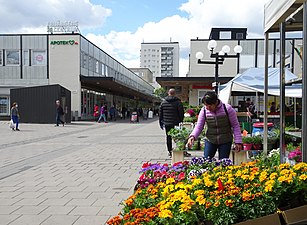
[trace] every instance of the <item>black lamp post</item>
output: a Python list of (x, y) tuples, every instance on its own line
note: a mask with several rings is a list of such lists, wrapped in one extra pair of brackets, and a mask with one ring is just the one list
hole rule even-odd
[(218, 94), (219, 87), (217, 86), (219, 85), (218, 80), (218, 76), (219, 76), (218, 72), (219, 68), (219, 64), (223, 64), (225, 58), (239, 58), (239, 56), (242, 51), (242, 47), (239, 45), (235, 46), (234, 49), (235, 54), (232, 55), (227, 53), (231, 52), (230, 51), (230, 47), (226, 45), (221, 48), (223, 49), (219, 52), (214, 52), (215, 47), (216, 49), (217, 43), (215, 40), (210, 40), (208, 43), (208, 49), (211, 51), (210, 58), (215, 58), (215, 61), (202, 61), (203, 56), (204, 56), (202, 52), (197, 52), (196, 55), (197, 60), (198, 64), (215, 64), (215, 92)]

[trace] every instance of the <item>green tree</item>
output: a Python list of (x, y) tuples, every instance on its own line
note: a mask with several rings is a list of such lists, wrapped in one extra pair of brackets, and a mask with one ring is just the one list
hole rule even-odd
[(165, 88), (161, 87), (160, 88), (156, 88), (154, 91), (154, 95), (157, 97), (161, 98), (165, 98), (168, 94), (167, 95), (167, 90)]

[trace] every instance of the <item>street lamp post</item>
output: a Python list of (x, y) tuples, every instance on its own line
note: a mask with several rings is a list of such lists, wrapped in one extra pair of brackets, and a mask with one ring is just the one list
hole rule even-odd
[(205, 55), (201, 52), (197, 52), (196, 55), (197, 60), (198, 64), (214, 64), (215, 66), (215, 91), (218, 95), (219, 86), (218, 88), (219, 82), (218, 84), (219, 70), (219, 64), (223, 64), (225, 58), (239, 58), (240, 54), (242, 51), (242, 47), (239, 45), (235, 46), (234, 49), (235, 54), (231, 55), (232, 54), (227, 54), (230, 52), (230, 48), (228, 45), (224, 45), (222, 48), (222, 50), (218, 52), (214, 52), (215, 47), (216, 49), (217, 43), (215, 40), (210, 40), (208, 43), (208, 49), (211, 51), (210, 58), (214, 58), (216, 60), (214, 61), (202, 61), (202, 59), (204, 56)]

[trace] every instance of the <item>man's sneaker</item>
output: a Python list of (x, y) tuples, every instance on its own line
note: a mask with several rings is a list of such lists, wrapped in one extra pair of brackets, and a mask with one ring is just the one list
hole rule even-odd
[(172, 156), (172, 152), (169, 152), (168, 155), (171, 159)]
[(186, 157), (190, 157), (192, 155), (186, 151), (184, 151), (184, 156)]

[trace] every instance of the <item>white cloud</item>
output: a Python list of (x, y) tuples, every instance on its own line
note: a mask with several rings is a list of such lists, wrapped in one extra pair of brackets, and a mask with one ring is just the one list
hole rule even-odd
[(105, 21), (106, 18), (111, 15), (111, 10), (98, 5), (91, 4), (88, 0), (26, 0), (28, 1), (18, 0), (10, 1), (4, 0), (0, 0), (0, 12), (1, 18), (6, 21), (1, 23), (1, 33), (19, 33), (23, 32), (30, 33), (26, 30), (32, 31), (33, 30), (42, 33), (46, 33), (47, 31), (46, 27), (48, 22), (63, 21), (78, 21), (81, 28), (92, 29), (96, 27), (101, 27)]
[(179, 42), (181, 51), (180, 68), (180, 76), (185, 76), (188, 70), (188, 59), (190, 40), (197, 37), (202, 38), (208, 38), (212, 27), (244, 27), (248, 28), (248, 37), (263, 37), (263, 17), (264, 5), (268, 0), (191, 0), (187, 0), (179, 9), (187, 14), (187, 18), (178, 15), (174, 15), (163, 19), (158, 22), (147, 22), (133, 33), (128, 31), (122, 32), (118, 32), (112, 31), (105, 35), (95, 34), (95, 28), (103, 29), (103, 25), (107, 17), (111, 16), (111, 10), (99, 5), (92, 4), (87, 0), (30, 0), (26, 1), (18, 0), (12, 1), (0, 0), (1, 7), (0, 14), (3, 18), (7, 18), (5, 23), (2, 23), (0, 30), (3, 33), (46, 33), (46, 27), (48, 22), (60, 20), (63, 21), (78, 21), (82, 34), (110, 55), (127, 67), (139, 67), (140, 63), (140, 50), (142, 42), (163, 42), (174, 41)]
[(248, 37), (263, 37), (263, 17), (264, 5), (267, 0), (248, 0), (244, 1), (240, 0), (190, 0), (179, 8), (189, 15), (187, 18), (176, 15), (165, 18), (156, 23), (152, 22), (145, 23), (142, 27), (139, 27), (135, 33), (127, 32), (112, 32), (107, 35), (103, 36), (87, 35), (87, 37), (113, 56), (127, 67), (140, 67), (139, 54), (141, 42), (167, 42), (171, 40), (179, 42), (181, 51), (180, 66), (180, 76), (185, 76), (188, 70), (188, 51), (191, 39), (198, 37), (201, 38), (208, 38), (212, 27), (244, 27), (248, 28)]

